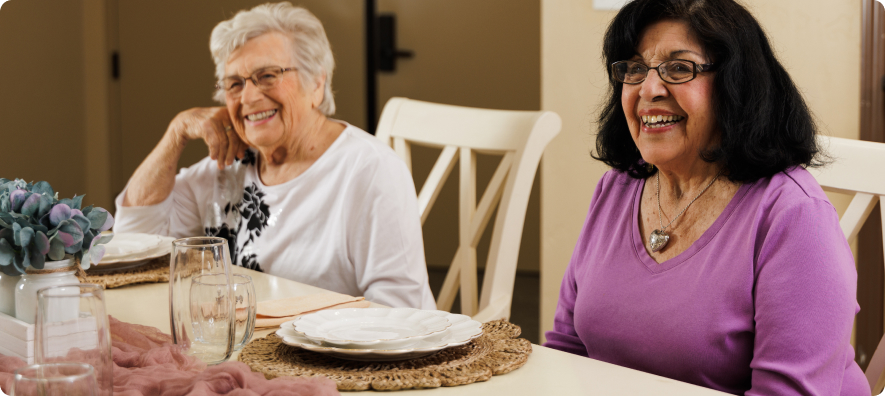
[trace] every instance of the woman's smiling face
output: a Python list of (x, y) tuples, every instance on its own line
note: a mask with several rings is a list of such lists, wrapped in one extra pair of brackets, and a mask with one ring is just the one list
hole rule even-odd
[[(241, 139), (250, 146), (262, 148), (271, 148), (290, 143), (296, 136), (300, 126), (310, 117), (322, 100), (323, 90), (322, 81), (311, 87), (302, 87), (296, 71), (283, 73), (272, 88), (264, 91), (257, 88), (252, 81), (247, 80), (238, 98), (226, 95), (226, 104), (234, 126)], [(297, 67), (290, 38), (279, 32), (270, 32), (251, 39), (231, 54), (225, 66), (225, 76), (249, 76), (256, 71), (268, 67), (284, 68)]]
[[(719, 135), (716, 129), (716, 118), (713, 106), (713, 75), (709, 73), (698, 73), (695, 79), (681, 84), (672, 84), (663, 81), (655, 70), (649, 70), (647, 78), (641, 84), (623, 84), (621, 101), (632, 137), (644, 160), (659, 167), (674, 168), (690, 164), (699, 158), (699, 152), (712, 146), (718, 141)], [(663, 20), (649, 26), (643, 33), (635, 56), (630, 60), (654, 67), (665, 61), (677, 59), (689, 60), (699, 64), (711, 63), (689, 29), (688, 25), (681, 21)]]

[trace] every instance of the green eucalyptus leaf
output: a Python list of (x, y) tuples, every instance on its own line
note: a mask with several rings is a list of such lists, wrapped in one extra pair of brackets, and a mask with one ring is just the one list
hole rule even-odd
[(30, 266), (36, 269), (44, 269), (45, 258), (44, 254), (41, 254), (35, 245), (30, 245), (32, 246), (27, 249), (29, 254), (30, 260)]
[(31, 243), (34, 237), (35, 233), (33, 229), (29, 227), (21, 229), (19, 236), (19, 242), (20, 242), (19, 246), (24, 247), (22, 248), (28, 247)]
[(30, 249), (24, 248), (26, 249), (22, 249), (21, 254), (23, 256), (22, 265), (25, 268), (32, 266), (32, 256), (30, 252)]
[(82, 236), (81, 239), (77, 241), (72, 245), (68, 246), (65, 247), (65, 253), (70, 254), (74, 254), (82, 250), (83, 244)]
[(87, 216), (90, 222), (92, 228), (97, 229), (104, 225), (109, 215), (107, 211), (103, 210), (91, 210)]
[(17, 246), (22, 246), (21, 241), (21, 234), (22, 228), (20, 224), (16, 223), (14, 224), (13, 225), (13, 237), (14, 245)]
[(21, 272), (18, 271), (14, 265), (0, 265), (0, 273), (1, 273), (8, 276), (20, 276)]
[(73, 220), (78, 224), (80, 228), (84, 233), (91, 228), (91, 225), (90, 220), (81, 214), (77, 213), (72, 216), (72, 220)]
[(64, 243), (60, 239), (56, 238), (51, 238), (49, 244), (50, 242), (50, 247), (49, 251), (47, 255), (51, 260), (62, 260), (65, 255), (64, 247), (65, 249)]
[(82, 206), (82, 202), (85, 195), (81, 195), (77, 196), (75, 194), (75, 196), (72, 201), (73, 201), (72, 209), (80, 209)]
[(27, 258), (27, 264), (26, 261), (25, 252), (17, 252), (13, 260), (13, 264), (17, 270), (21, 273), (25, 273), (25, 269), (29, 263), (29, 258)]
[(49, 212), (49, 220), (51, 225), (56, 226), (60, 225), (64, 221), (70, 219), (72, 215), (72, 211), (70, 206), (65, 203), (59, 203), (51, 208)]
[(32, 194), (26, 199), (21, 208), (21, 213), (26, 216), (31, 217), (38, 213), (40, 206), (40, 199), (41, 195), (37, 194)]
[[(92, 247), (89, 251), (89, 255), (91, 263), (97, 265), (101, 260), (105, 254), (105, 247), (97, 245)], [(83, 269), (89, 269), (88, 268)]]
[(40, 224), (31, 224), (31, 226), (30, 227), (34, 229), (35, 232), (39, 231), (44, 233), (45, 235), (49, 230), (49, 228)]
[(10, 245), (14, 243), (14, 233), (12, 229), (10, 228), (3, 228), (1, 229), (0, 230), (0, 239), (5, 239)]
[(92, 254), (91, 250), (86, 250), (82, 252), (82, 256), (80, 258), (80, 267), (85, 270), (87, 270), (91, 267), (92, 263), (92, 257), (91, 259)]
[(85, 249), (89, 249), (93, 244), (93, 240), (95, 239), (95, 233), (91, 230), (87, 229), (84, 232), (83, 242), (83, 246)]
[(41, 218), (45, 216), (51, 210), (53, 202), (53, 197), (45, 195), (40, 195), (40, 203), (37, 217)]
[(69, 241), (65, 241), (66, 246), (70, 246), (71, 243), (81, 242), (83, 237), (83, 232), (79, 225), (76, 221), (72, 219), (68, 219), (60, 223), (58, 228), (60, 233), (64, 233), (69, 235), (73, 238)]
[(11, 204), (11, 211), (21, 213), (21, 208), (24, 203), (30, 195), (34, 194), (22, 189), (17, 189), (9, 193)]
[(50, 247), (49, 238), (41, 231), (37, 231), (34, 237), (34, 246), (40, 254), (41, 256), (46, 255), (49, 251)]
[(85, 208), (81, 209), (81, 211), (84, 215), (88, 217), (88, 214), (94, 209), (94, 205), (90, 205)]
[(99, 241), (95, 243), (97, 244), (95, 245), (105, 244), (109, 242), (113, 239), (114, 235), (113, 233), (102, 233), (101, 235), (100, 233)]
[(0, 239), (0, 265), (4, 266), (9, 265), (13, 262), (16, 252), (12, 246), (4, 239)]
[(36, 193), (40, 194), (44, 194), (50, 197), (54, 196), (54, 191), (48, 182), (44, 181), (41, 181), (36, 183), (32, 186), (30, 190)]
[(115, 221), (112, 215), (102, 208), (94, 208), (92, 213), (99, 212), (104, 212), (107, 216), (103, 224), (99, 225), (93, 224), (93, 225), (99, 232), (103, 232), (109, 230), (113, 227)]

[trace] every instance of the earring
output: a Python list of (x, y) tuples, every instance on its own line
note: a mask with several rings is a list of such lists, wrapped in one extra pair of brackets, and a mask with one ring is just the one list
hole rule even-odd
[(653, 172), (654, 170), (654, 165), (650, 163), (647, 163), (647, 171), (649, 172)]

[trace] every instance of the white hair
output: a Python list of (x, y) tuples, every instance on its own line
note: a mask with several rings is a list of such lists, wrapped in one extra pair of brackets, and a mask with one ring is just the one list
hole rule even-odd
[[(248, 40), (269, 32), (279, 32), (289, 36), (293, 44), (293, 52), (301, 84), (307, 90), (316, 83), (321, 76), (325, 75), (324, 93), (322, 101), (318, 108), (322, 114), (329, 116), (335, 113), (335, 105), (331, 86), (333, 71), (335, 64), (328, 39), (322, 24), (312, 13), (301, 7), (296, 7), (287, 2), (273, 4), (263, 4), (248, 10), (239, 11), (232, 19), (221, 22), (213, 29), (210, 40), (210, 49), (216, 65), (216, 75), (219, 81), (224, 77), (225, 65), (231, 53), (244, 45)], [(224, 104), (224, 91), (218, 88), (213, 98)], [(279, 65), (284, 68), (289, 65)]]

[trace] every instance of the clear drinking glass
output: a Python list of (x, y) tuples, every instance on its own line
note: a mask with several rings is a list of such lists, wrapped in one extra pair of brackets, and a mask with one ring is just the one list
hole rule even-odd
[[(216, 237), (194, 237), (179, 239), (173, 242), (173, 248), (170, 264), (170, 314), (173, 341), (188, 354), (199, 358), (208, 364), (217, 364), (225, 361), (231, 356), (235, 343), (235, 307), (232, 282), (230, 253), (225, 239)], [(194, 282), (199, 276), (201, 280), (198, 284)], [(216, 275), (202, 278), (201, 275)]]
[(94, 370), (94, 376), (98, 386), (98, 390), (101, 395), (113, 395), (113, 363), (111, 347), (110, 330), (105, 308), (105, 301), (102, 286), (93, 284), (71, 284), (54, 286), (41, 289), (37, 292), (37, 306), (35, 330), (35, 363), (40, 364), (60, 363), (64, 362), (89, 364)]
[(240, 350), (247, 344), (252, 337), (254, 331), (257, 308), (257, 302), (255, 293), (254, 284), (250, 276), (241, 274), (233, 274), (233, 282), (234, 296), (236, 308), (236, 329), (234, 350)]
[(20, 368), (14, 372), (14, 378), (10, 395), (15, 396), (93, 396), (98, 395), (96, 382), (93, 367), (87, 364), (79, 363), (50, 363), (48, 364), (37, 364)]

